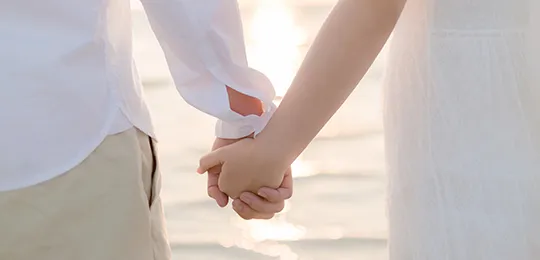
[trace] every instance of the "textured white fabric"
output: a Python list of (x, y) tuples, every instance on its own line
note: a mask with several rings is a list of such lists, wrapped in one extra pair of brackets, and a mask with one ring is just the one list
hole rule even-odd
[[(143, 97), (143, 92), (132, 57), (131, 17), (130, 0), (89, 0), (75, 1), (53, 0), (0, 0), (0, 145), (0, 191), (19, 188), (45, 181), (69, 170), (81, 162), (111, 133), (121, 132), (133, 125), (152, 136), (152, 125)], [(272, 102), (274, 91), (270, 82), (263, 74), (248, 67), (237, 0), (142, 0), (150, 22), (163, 48), (177, 88), (184, 99), (198, 109), (220, 119), (216, 127), (216, 134), (220, 137), (232, 138), (246, 136), (263, 128), (274, 109)], [(226, 86), (260, 99), (266, 105), (263, 117), (252, 116), (243, 117), (230, 109)]]
[(540, 13), (538, 0), (409, 0), (393, 36), (390, 48), (385, 89), (385, 129), (389, 179), (390, 260), (540, 260), (540, 80), (539, 53)]

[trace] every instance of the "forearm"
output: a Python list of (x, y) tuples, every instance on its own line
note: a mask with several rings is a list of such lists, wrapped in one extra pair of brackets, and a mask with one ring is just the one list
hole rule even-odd
[(260, 116), (264, 113), (264, 108), (261, 100), (241, 93), (233, 89), (234, 88), (227, 87), (227, 92), (230, 106), (231, 110), (243, 116), (254, 115)]
[(281, 104), (268, 124), (258, 137), (258, 142), (263, 142), (269, 153), (275, 153), (273, 158), (279, 158), (287, 163), (292, 163), (296, 158), (306, 147), (338, 109), (350, 94), (365, 74), (385, 44), (398, 19), (404, 4), (405, 0), (341, 0), (331, 13), (309, 51), (291, 86)]
[(216, 136), (223, 138), (240, 138), (259, 131), (264, 127), (275, 107), (272, 102), (274, 95), (273, 86), (266, 76), (248, 66), (245, 49), (241, 18), (238, 5), (236, 0), (141, 0), (148, 16), (151, 25), (162, 47), (177, 89), (184, 99), (195, 108), (219, 119), (216, 128)]

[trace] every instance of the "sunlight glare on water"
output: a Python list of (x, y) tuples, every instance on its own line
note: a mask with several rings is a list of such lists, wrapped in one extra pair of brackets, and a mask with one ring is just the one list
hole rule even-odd
[[(253, 220), (245, 222), (245, 221), (238, 220), (236, 224), (242, 231), (242, 239), (236, 241), (235, 246), (263, 254), (273, 256), (280, 256), (280, 259), (285, 260), (293, 260), (298, 259), (298, 256), (291, 250), (289, 246), (279, 242), (296, 241), (304, 238), (306, 232), (305, 228), (293, 224), (287, 221), (285, 215), (280, 215), (271, 220)], [(283, 212), (287, 212), (289, 204), (287, 203)]]
[(265, 73), (272, 81), (276, 89), (276, 95), (281, 96), (285, 93), (293, 78), (299, 62), (301, 54), (298, 48), (305, 40), (305, 33), (296, 25), (291, 9), (286, 0), (261, 0), (255, 11), (253, 19), (248, 28), (246, 28), (249, 32), (251, 45), (248, 50), (250, 59), (250, 65), (259, 69)]
[(301, 159), (301, 155), (297, 160), (295, 160), (291, 166), (292, 170), (292, 174), (294, 178), (304, 177), (314, 175), (315, 173), (313, 167), (307, 162)]

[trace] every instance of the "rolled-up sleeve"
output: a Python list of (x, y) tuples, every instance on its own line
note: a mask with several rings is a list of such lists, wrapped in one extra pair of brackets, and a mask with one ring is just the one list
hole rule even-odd
[[(273, 86), (267, 77), (260, 72), (249, 67), (247, 62), (242, 25), (238, 4), (236, 0), (141, 0), (151, 26), (163, 50), (176, 86), (180, 94), (189, 104), (202, 111), (217, 118), (216, 135), (222, 138), (238, 138), (259, 132), (264, 128), (275, 108), (273, 101), (275, 94)], [(242, 116), (231, 109), (227, 92), (227, 86), (243, 94), (254, 97), (262, 101), (264, 110), (262, 116), (254, 115)]]

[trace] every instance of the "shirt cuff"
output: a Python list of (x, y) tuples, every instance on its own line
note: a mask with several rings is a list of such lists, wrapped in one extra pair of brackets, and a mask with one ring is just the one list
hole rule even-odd
[(234, 121), (230, 121), (218, 120), (216, 124), (215, 131), (216, 137), (226, 139), (237, 139), (242, 138), (248, 136), (252, 134), (258, 135), (265, 127), (272, 116), (276, 109), (276, 105), (272, 103), (265, 107), (265, 110), (261, 116), (253, 115), (244, 116)]

